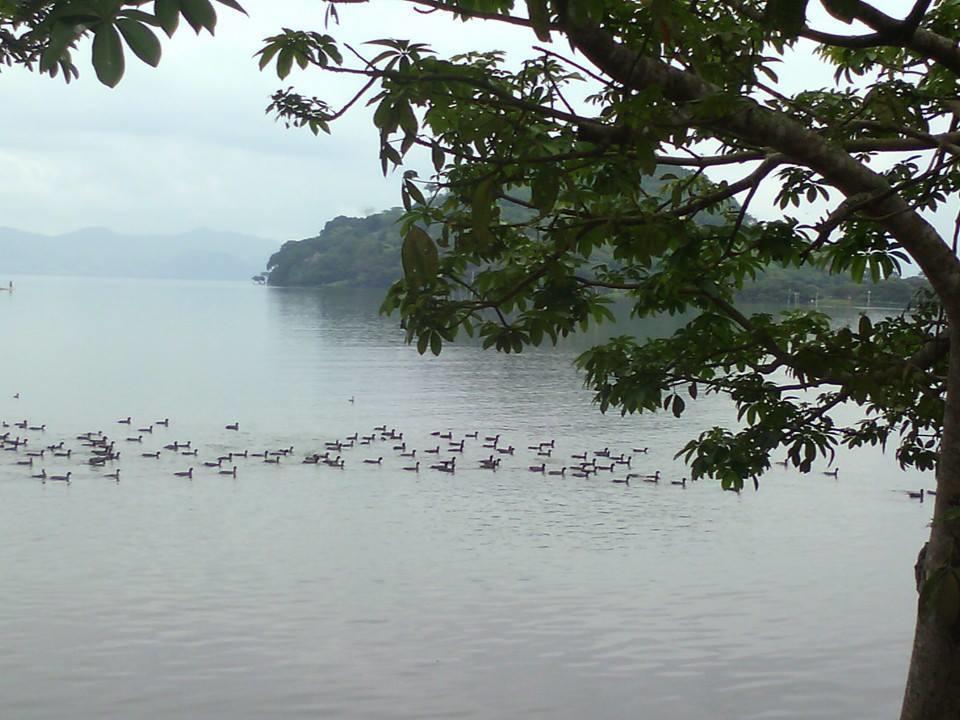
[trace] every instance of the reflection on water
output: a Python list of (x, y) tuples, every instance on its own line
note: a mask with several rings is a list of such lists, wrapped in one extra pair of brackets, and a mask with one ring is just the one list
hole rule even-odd
[[(115, 419), (129, 415), (145, 423), (169, 415), (172, 424), (144, 439), (142, 450), (189, 438), (204, 457), (190, 458), (167, 452), (157, 462), (123, 446), (120, 484), (77, 460), (44, 461), (51, 471), (74, 469), (74, 483), (38, 483), (10, 457), (0, 457), (0, 584), (0, 717), (18, 718), (426, 718), (542, 717), (547, 718), (873, 718), (895, 714), (906, 670), (913, 614), (912, 565), (930, 510), (894, 491), (923, 483), (896, 470), (891, 459), (865, 451), (842, 456), (839, 479), (774, 469), (758, 492), (737, 497), (710, 484), (612, 484), (610, 472), (588, 481), (529, 472), (529, 445), (553, 438), (552, 469), (583, 450), (651, 448), (632, 459), (635, 472), (662, 470), (668, 480), (683, 474), (672, 453), (699, 429), (729, 420), (729, 409), (715, 397), (695, 403), (685, 418), (600, 416), (571, 364), (581, 341), (507, 357), (459, 343), (437, 358), (416, 356), (392, 319), (377, 316), (375, 294), (258, 288), (247, 285), (25, 278), (0, 306), (7, 347), (0, 384), (0, 417), (47, 423), (32, 444), (74, 441), (78, 431), (101, 429), (122, 438)], [(237, 480), (206, 470), (185, 482), (171, 473), (228, 450), (294, 446), (298, 458), (333, 438), (394, 426), (421, 452), (440, 443), (431, 431), (473, 432), (456, 473), (409, 472), (388, 441), (346, 452), (345, 470), (239, 459)], [(499, 433), (518, 449), (495, 474), (477, 469), (483, 435)], [(639, 324), (604, 331), (664, 334), (679, 320)], [(382, 455), (382, 466), (360, 462)]]

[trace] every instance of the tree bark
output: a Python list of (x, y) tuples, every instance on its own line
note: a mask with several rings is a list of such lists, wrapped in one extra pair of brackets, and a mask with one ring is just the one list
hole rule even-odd
[[(940, 613), (931, 608), (924, 612), (918, 612), (913, 649), (900, 720), (957, 720), (960, 716), (960, 633), (957, 626), (950, 627)], [(960, 394), (960, 328), (951, 328), (951, 349), (948, 374), (948, 386), (943, 425), (940, 455), (936, 471), (937, 491), (932, 529), (918, 578), (921, 582), (939, 567), (960, 562), (956, 550), (960, 536), (960, 522), (946, 522), (942, 519), (947, 511), (960, 506)]]

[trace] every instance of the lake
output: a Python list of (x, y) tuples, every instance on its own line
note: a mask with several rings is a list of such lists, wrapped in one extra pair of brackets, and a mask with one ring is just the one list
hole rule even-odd
[[(690, 403), (684, 417), (600, 415), (572, 364), (584, 340), (505, 357), (469, 344), (449, 347), (436, 359), (404, 345), (396, 320), (377, 316), (378, 294), (265, 288), (249, 284), (21, 277), (13, 294), (0, 293), (4, 348), (0, 384), (0, 419), (47, 426), (43, 432), (6, 428), (29, 439), (28, 450), (62, 442), (75, 452), (20, 467), (25, 452), (0, 452), (0, 717), (18, 720), (120, 718), (549, 718), (554, 719), (877, 718), (897, 715), (908, 665), (916, 601), (912, 566), (927, 533), (933, 504), (909, 500), (901, 490), (933, 486), (932, 476), (904, 473), (874, 449), (840, 452), (838, 478), (774, 467), (756, 492), (726, 493), (711, 481), (673, 486), (686, 472), (673, 453), (702, 429), (731, 420), (730, 407), (714, 397)], [(533, 463), (559, 469), (575, 454), (606, 448), (632, 455), (631, 472), (664, 474), (660, 483), (618, 484), (626, 468), (584, 479), (530, 472)], [(369, 446), (342, 449), (343, 469), (300, 463), (305, 455), (354, 433), (378, 436)], [(102, 469), (91, 467), (77, 434), (100, 430), (116, 440), (122, 457)], [(448, 444), (431, 433), (449, 431), (456, 441), (471, 432), (453, 474), (429, 470), (427, 449)], [(201, 465), (231, 451), (261, 452), (294, 446), (278, 464), (236, 457), (236, 478)], [(516, 447), (495, 472), (478, 468), (485, 436)], [(72, 474), (70, 484), (30, 479), (41, 470)], [(616, 328), (643, 334), (669, 331), (666, 322)], [(416, 447), (420, 473), (393, 446)], [(403, 432), (403, 441), (381, 440), (377, 425)], [(197, 457), (160, 448), (188, 440)], [(553, 440), (550, 458), (526, 448)], [(137, 431), (169, 416), (170, 426)], [(173, 475), (194, 466), (193, 479)], [(120, 482), (103, 476), (119, 467)]]

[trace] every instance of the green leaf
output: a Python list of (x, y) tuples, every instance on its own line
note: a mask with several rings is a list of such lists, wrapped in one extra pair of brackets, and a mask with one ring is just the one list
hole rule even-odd
[(541, 215), (547, 215), (553, 208), (556, 203), (559, 192), (560, 186), (559, 178), (556, 172), (548, 170), (536, 176), (531, 184), (532, 202)]
[(529, 18), (533, 29), (538, 39), (543, 42), (551, 42), (551, 37), (549, 27), (549, 17), (547, 0), (526, 0), (526, 4)]
[(199, 33), (201, 29), (205, 29), (213, 35), (217, 20), (215, 11), (210, 0), (180, 0), (181, 12), (194, 31)]
[(48, 44), (41, 57), (40, 64), (40, 72), (48, 72), (55, 68), (69, 47), (78, 36), (76, 26), (69, 22), (57, 21), (52, 24)]
[(825, 8), (832, 16), (849, 24), (854, 19), (856, 11), (860, 3), (860, 0), (823, 0), (823, 4)]
[(154, 67), (158, 65), (161, 58), (161, 45), (157, 37), (149, 27), (139, 21), (126, 18), (118, 18), (116, 24), (128, 46), (142, 61)]
[(288, 47), (284, 47), (279, 54), (276, 67), (277, 74), (280, 79), (284, 79), (291, 71), (294, 58), (293, 50)]
[(490, 228), (496, 178), (491, 176), (478, 183), (473, 193), (471, 207), (471, 227), (475, 240), (484, 248), (493, 242), (493, 237)]
[(808, 0), (768, 0), (765, 10), (765, 23), (769, 28), (780, 31), (784, 35), (792, 38), (797, 37), (804, 26), (806, 21), (806, 11)]
[(436, 278), (439, 267), (439, 256), (437, 248), (434, 242), (425, 231), (416, 225), (412, 225), (406, 233), (401, 250), (401, 257), (404, 274), (409, 285), (418, 287), (429, 283)]
[(154, 13), (167, 36), (171, 38), (179, 24), (180, 8), (180, 0), (155, 0)]
[(217, 0), (217, 2), (233, 9), (246, 15), (247, 14), (244, 8), (235, 0)]
[(437, 356), (441, 353), (442, 347), (442, 336), (438, 333), (435, 332), (430, 335), (430, 349), (433, 355)]
[(116, 27), (106, 21), (97, 26), (94, 36), (92, 51), (92, 60), (98, 79), (104, 84), (110, 87), (114, 87), (118, 84), (124, 73), (124, 62), (122, 42)]
[(431, 159), (435, 171), (439, 173), (443, 167), (445, 162), (445, 156), (444, 152), (436, 142), (433, 142), (431, 149)]
[(672, 411), (675, 417), (679, 418), (682, 414), (685, 408), (685, 402), (679, 395), (675, 395), (673, 402)]

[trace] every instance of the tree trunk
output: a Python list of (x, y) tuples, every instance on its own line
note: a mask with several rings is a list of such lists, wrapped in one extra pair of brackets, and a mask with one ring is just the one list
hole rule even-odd
[[(960, 720), (960, 632), (956, 623), (951, 624), (932, 606), (927, 611), (918, 612), (913, 649), (900, 720)], [(956, 549), (960, 544), (960, 521), (945, 522), (941, 519), (947, 511), (960, 505), (960, 330), (954, 322), (951, 329), (948, 385), (939, 461), (936, 470), (937, 492), (930, 540), (922, 557), (918, 581), (922, 582), (938, 568), (951, 564), (957, 566), (960, 562)]]

